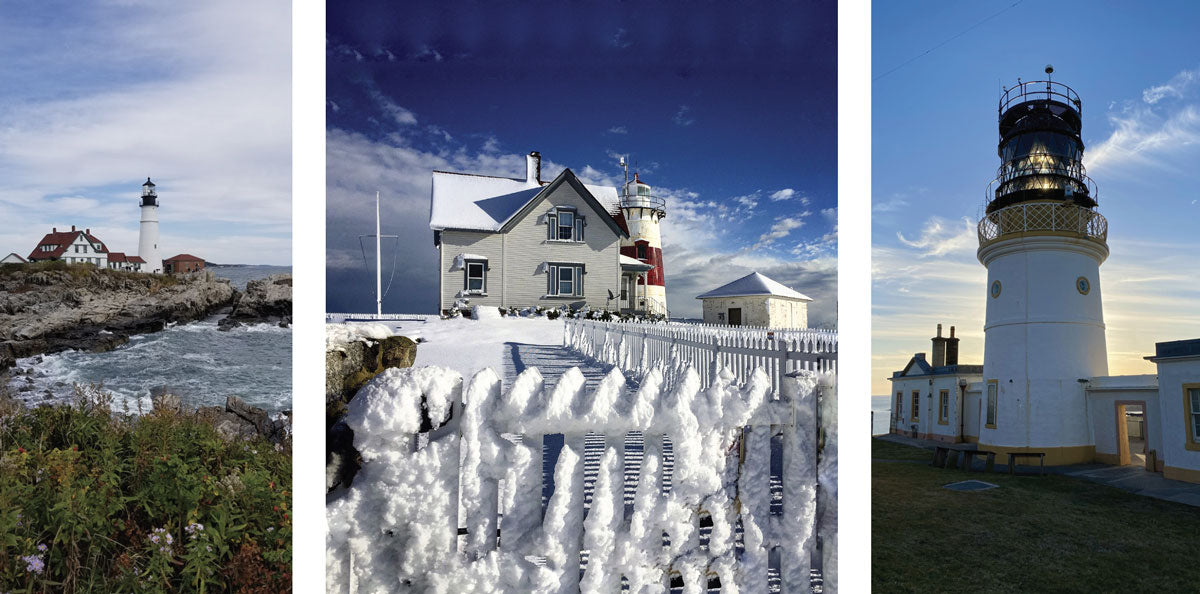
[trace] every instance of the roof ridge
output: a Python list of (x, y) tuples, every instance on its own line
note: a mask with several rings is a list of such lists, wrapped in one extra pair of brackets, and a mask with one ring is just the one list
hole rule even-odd
[(507, 179), (507, 180), (523, 182), (528, 181), (525, 179), (508, 177), (506, 176), (501, 176), (481, 174), (460, 172), (453, 171), (439, 170), (434, 169), (432, 173), (440, 173), (444, 174), (455, 175), (479, 177), (497, 179)]

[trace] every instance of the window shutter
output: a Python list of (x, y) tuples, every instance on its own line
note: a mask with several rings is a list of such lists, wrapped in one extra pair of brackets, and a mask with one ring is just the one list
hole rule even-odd
[(584, 296), (584, 266), (580, 266), (575, 268), (576, 280), (576, 296)]
[(548, 267), (549, 269), (548, 295), (557, 295), (558, 271), (558, 267), (552, 265)]
[(576, 227), (576, 241), (584, 241), (584, 235), (585, 219), (582, 217), (577, 217), (575, 225)]
[(554, 213), (547, 216), (547, 226), (548, 232), (547, 239), (551, 240), (556, 239), (557, 229), (557, 217)]

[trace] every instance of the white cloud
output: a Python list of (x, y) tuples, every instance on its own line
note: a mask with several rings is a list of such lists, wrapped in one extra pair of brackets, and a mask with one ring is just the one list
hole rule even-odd
[(689, 126), (696, 122), (694, 118), (690, 117), (691, 108), (687, 105), (681, 105), (679, 109), (674, 116), (673, 120), (677, 125), (684, 126)]
[(810, 215), (810, 212), (806, 211), (795, 217), (789, 217), (777, 220), (771, 227), (769, 231), (760, 236), (758, 242), (754, 245), (753, 249), (758, 249), (772, 245), (777, 240), (789, 236), (791, 232), (804, 226), (805, 224), (804, 218)]
[(872, 210), (875, 212), (893, 212), (902, 210), (905, 207), (909, 206), (909, 203), (900, 196), (894, 196), (886, 201), (875, 201)]
[(781, 201), (788, 200), (794, 197), (795, 193), (794, 189), (786, 188), (775, 192), (770, 195), (770, 200), (775, 201)]
[(611, 44), (615, 47), (625, 49), (631, 45), (631, 41), (628, 39), (627, 30), (623, 28), (618, 28), (611, 40)]
[(607, 130), (609, 133), (616, 134), (626, 134), (629, 132), (625, 126), (615, 126)]
[(1089, 149), (1085, 156), (1085, 163), (1092, 177), (1101, 170), (1126, 175), (1155, 175), (1164, 170), (1176, 173), (1191, 172), (1200, 149), (1200, 99), (1194, 92), (1195, 82), (1200, 79), (1200, 70), (1184, 70), (1163, 85), (1157, 85), (1144, 90), (1142, 103), (1128, 101), (1110, 108), (1107, 118), (1113, 129), (1109, 137)]
[(977, 239), (976, 226), (971, 220), (964, 217), (956, 223), (935, 215), (928, 220), (916, 239), (908, 239), (898, 230), (896, 234), (902, 244), (919, 250), (918, 257), (924, 258), (942, 256), (952, 252), (958, 252), (973, 248)]
[[(106, 20), (82, 32), (77, 46), (88, 48), (87, 56), (56, 62), (53, 70), (38, 74), (42, 83), (57, 76), (67, 82), (95, 62), (119, 70), (108, 83), (81, 92), (65, 82), (54, 100), (9, 102), (0, 113), (0, 213), (22, 233), (9, 234), (18, 245), (32, 244), (51, 227), (75, 224), (104, 230), (112, 250), (131, 252), (136, 250), (136, 197), (146, 176), (153, 176), (160, 189), (163, 242), (167, 251), (193, 253), (216, 261), (289, 264), (290, 258), (291, 184), (291, 51), (290, 4), (276, 1), (248, 5), (229, 1), (194, 4), (155, 4), (104, 11)], [(227, 240), (259, 236), (271, 244), (270, 251), (247, 243), (242, 251)], [(87, 201), (88, 210), (63, 210), (65, 193)], [(124, 236), (135, 240), (128, 245), (108, 238)], [(49, 56), (66, 49), (46, 47)]]

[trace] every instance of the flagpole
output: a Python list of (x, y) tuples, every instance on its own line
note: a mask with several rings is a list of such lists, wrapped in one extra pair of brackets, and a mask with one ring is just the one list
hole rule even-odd
[(377, 264), (376, 271), (376, 290), (377, 316), (381, 316), (382, 312), (382, 308), (381, 303), (382, 299), (381, 286), (381, 239), (380, 216), (380, 194), (377, 190), (376, 203), (376, 260)]

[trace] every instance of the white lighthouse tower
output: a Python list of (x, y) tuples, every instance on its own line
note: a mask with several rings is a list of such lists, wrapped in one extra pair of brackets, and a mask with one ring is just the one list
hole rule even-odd
[[(626, 181), (620, 200), (620, 208), (629, 232), (629, 239), (622, 240), (621, 255), (636, 259), (654, 267), (645, 274), (628, 281), (637, 285), (629, 287), (640, 302), (638, 308), (653, 314), (668, 315), (665, 288), (665, 273), (662, 251), (660, 220), (665, 217), (665, 199), (654, 195), (649, 185), (641, 181), (636, 171), (634, 179)], [(622, 167), (627, 164), (622, 157)]]
[(999, 105), (999, 153), (1002, 163), (987, 193), (986, 213), (979, 224), (978, 260), (988, 269), (985, 329), (984, 386), (979, 441), (981, 449), (1003, 452), (1045, 452), (1047, 465), (1092, 461), (1094, 453), (1083, 385), (1089, 378), (1107, 375), (1107, 358), (1099, 268), (1108, 256), (1106, 219), (1097, 212), (1097, 190), (1082, 166), (1081, 101), (1070, 87), (1048, 80), (1019, 83), (1003, 93)]
[(163, 273), (163, 268), (161, 254), (159, 249), (158, 208), (158, 199), (155, 189), (155, 184), (148, 178), (142, 186), (142, 194), (140, 200), (141, 217), (138, 256), (145, 261), (146, 271), (156, 273)]

